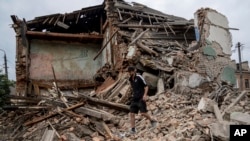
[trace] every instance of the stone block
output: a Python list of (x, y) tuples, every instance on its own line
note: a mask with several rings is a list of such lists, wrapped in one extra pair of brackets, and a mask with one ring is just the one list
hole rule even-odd
[(209, 111), (210, 112), (214, 112), (214, 108), (213, 105), (218, 104), (216, 102), (208, 98), (203, 98), (205, 97), (201, 98), (201, 99), (198, 105), (198, 110), (201, 111), (205, 112)]
[(246, 113), (236, 112), (234, 112), (230, 114), (230, 121), (234, 122), (238, 122), (240, 124), (245, 124), (250, 125), (250, 115)]
[(156, 76), (152, 74), (146, 72), (145, 71), (142, 75), (146, 82), (149, 87), (149, 88), (154, 89), (158, 88), (157, 87), (157, 85), (159, 77)]
[(159, 78), (157, 84), (157, 93), (155, 94), (160, 94), (164, 93), (165, 89), (164, 86), (164, 82), (162, 78)]
[(196, 73), (194, 73), (189, 76), (189, 81), (187, 82), (189, 82), (188, 86), (191, 88), (195, 88), (200, 86), (202, 84), (207, 81), (207, 79)]
[(218, 123), (214, 123), (212, 124), (211, 124), (210, 128), (213, 136), (218, 139), (221, 140), (225, 141), (229, 140), (229, 132), (230, 134), (229, 128), (230, 130), (229, 125), (225, 124)]

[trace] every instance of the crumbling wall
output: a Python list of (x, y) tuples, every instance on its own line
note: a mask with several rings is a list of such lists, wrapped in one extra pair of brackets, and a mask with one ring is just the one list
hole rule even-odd
[[(36, 17), (32, 20), (26, 21), (25, 19), (21, 20), (16, 15), (11, 15), (13, 22), (13, 27), (16, 33), (17, 40), (16, 57), (16, 73), (17, 81), (16, 86), (18, 95), (34, 95), (34, 88), (35, 90), (35, 94), (39, 94), (39, 89), (44, 89), (51, 88), (55, 81), (61, 89), (74, 89), (92, 87), (95, 85), (93, 79), (94, 73), (108, 60), (100, 58), (100, 54), (96, 55), (101, 46), (103, 39), (104, 23), (106, 20), (106, 14), (102, 3), (100, 5), (89, 7), (68, 13), (60, 14), (54, 14)], [(35, 43), (36, 39), (44, 41)], [(112, 57), (109, 51), (107, 56)], [(54, 66), (54, 73), (52, 70), (52, 66)], [(92, 60), (95, 56), (95, 61)]]
[(27, 27), (25, 23), (22, 21), (17, 20), (15, 17), (12, 17), (13, 21), (15, 21), (16, 24), (13, 25), (13, 27), (16, 33), (16, 91), (17, 93), (15, 94), (22, 96), (26, 96), (27, 92), (27, 76), (28, 72), (27, 70), (29, 66), (29, 61), (30, 61), (28, 57), (29, 49), (29, 43), (25, 35), (26, 30), (27, 32)]
[[(211, 9), (199, 9), (194, 16), (195, 17), (193, 25), (185, 26), (192, 23), (191, 22), (177, 17), (167, 17), (175, 22), (170, 22), (166, 26), (151, 25), (152, 21), (145, 20), (142, 14), (139, 20), (137, 17), (131, 17), (123, 12), (119, 11), (111, 17), (116, 24), (114, 25), (120, 29), (117, 36), (118, 41), (113, 48), (118, 51), (114, 52), (113, 56), (119, 56), (123, 62), (119, 64), (119, 67), (115, 65), (116, 70), (124, 70), (127, 66), (132, 65), (136, 66), (139, 72), (144, 73), (149, 73), (159, 78), (163, 79), (164, 88), (175, 93), (188, 93), (198, 88), (202, 90), (203, 93), (210, 93), (221, 87), (222, 84), (236, 85), (236, 80), (234, 75), (235, 67), (235, 63), (230, 60), (232, 42), (229, 30), (227, 18), (223, 15)], [(126, 8), (126, 5), (111, 3), (108, 7), (113, 7)], [(185, 23), (183, 27), (180, 23)], [(122, 51), (122, 55), (118, 53)], [(142, 5), (145, 9), (147, 8)]]
[[(209, 77), (210, 81), (217, 83), (216, 85), (220, 85), (222, 82), (226, 82), (227, 84), (234, 85), (236, 80), (235, 79), (234, 73), (235, 69), (235, 63), (230, 59), (231, 53), (232, 42), (231, 38), (231, 34), (229, 31), (228, 23), (227, 18), (223, 15), (219, 13), (214, 10), (208, 9), (201, 9), (196, 12), (198, 16), (198, 22), (203, 23), (200, 27), (201, 38), (201, 48), (199, 49), (200, 57), (199, 55), (200, 60), (199, 61), (198, 66), (204, 66), (205, 72), (208, 77)], [(226, 73), (229, 72), (225, 78), (224, 75)]]
[[(197, 38), (198, 42), (194, 42), (194, 45), (191, 45), (188, 49), (193, 55), (193, 59), (191, 63), (194, 69), (193, 71), (180, 70), (182, 71), (177, 72), (176, 79), (178, 90), (183, 89), (190, 89), (202, 87), (202, 93), (210, 93), (221, 87), (223, 82), (232, 85), (236, 84), (235, 81), (236, 81), (234, 73), (235, 69), (235, 63), (230, 60), (232, 42), (231, 39), (231, 34), (228, 27), (228, 22), (225, 16), (211, 9), (199, 9), (195, 14), (195, 25), (197, 25), (198, 32), (199, 38)], [(185, 88), (181, 88), (182, 85)]]

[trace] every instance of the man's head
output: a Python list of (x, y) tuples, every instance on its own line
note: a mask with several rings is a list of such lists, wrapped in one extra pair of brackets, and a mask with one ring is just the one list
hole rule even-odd
[(128, 71), (131, 77), (132, 76), (136, 73), (136, 68), (132, 66), (129, 66), (128, 69)]

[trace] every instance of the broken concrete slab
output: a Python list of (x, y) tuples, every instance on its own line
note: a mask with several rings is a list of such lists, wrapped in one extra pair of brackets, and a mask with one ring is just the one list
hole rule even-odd
[(246, 113), (238, 112), (234, 112), (230, 114), (230, 121), (239, 123), (240, 124), (246, 125), (250, 125), (250, 115)]
[(205, 78), (200, 75), (196, 73), (192, 73), (189, 77), (188, 81), (189, 79), (188, 83), (189, 82), (188, 86), (191, 88), (195, 88), (198, 87), (205, 82), (207, 82), (206, 78)]
[(214, 101), (208, 98), (203, 98), (205, 97), (201, 98), (201, 99), (198, 105), (198, 110), (205, 112), (209, 111), (210, 112), (214, 112), (214, 105), (216, 105), (218, 104)]
[(209, 81), (208, 79), (198, 73), (195, 73), (187, 71), (178, 71), (180, 72), (176, 72), (176, 78), (175, 76), (176, 84), (178, 84), (182, 87), (186, 87), (193, 88), (191, 89), (197, 88), (203, 84)]
[(229, 132), (230, 134), (229, 128), (230, 130), (229, 125), (218, 123), (212, 123), (210, 126), (210, 131), (214, 137), (215, 138), (219, 139), (223, 141), (228, 141), (229, 139)]
[(142, 76), (145, 80), (147, 84), (149, 87), (149, 88), (156, 89), (157, 87), (157, 85), (159, 77), (156, 76), (147, 72), (144, 72), (142, 75)]
[(159, 94), (161, 94), (165, 92), (164, 83), (164, 82), (162, 78), (159, 78), (157, 84), (157, 90), (156, 95)]

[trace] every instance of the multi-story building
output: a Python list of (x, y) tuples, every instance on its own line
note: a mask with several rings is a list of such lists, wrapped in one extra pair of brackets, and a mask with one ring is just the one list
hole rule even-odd
[[(237, 82), (236, 87), (240, 89), (241, 90), (245, 90), (250, 91), (250, 83), (249, 85), (250, 77), (250, 69), (248, 63), (248, 61), (244, 61), (246, 62), (242, 62), (242, 70), (240, 73), (240, 68), (239, 63), (237, 63), (236, 70), (236, 74)], [(242, 76), (242, 81), (241, 78), (241, 74)]]

